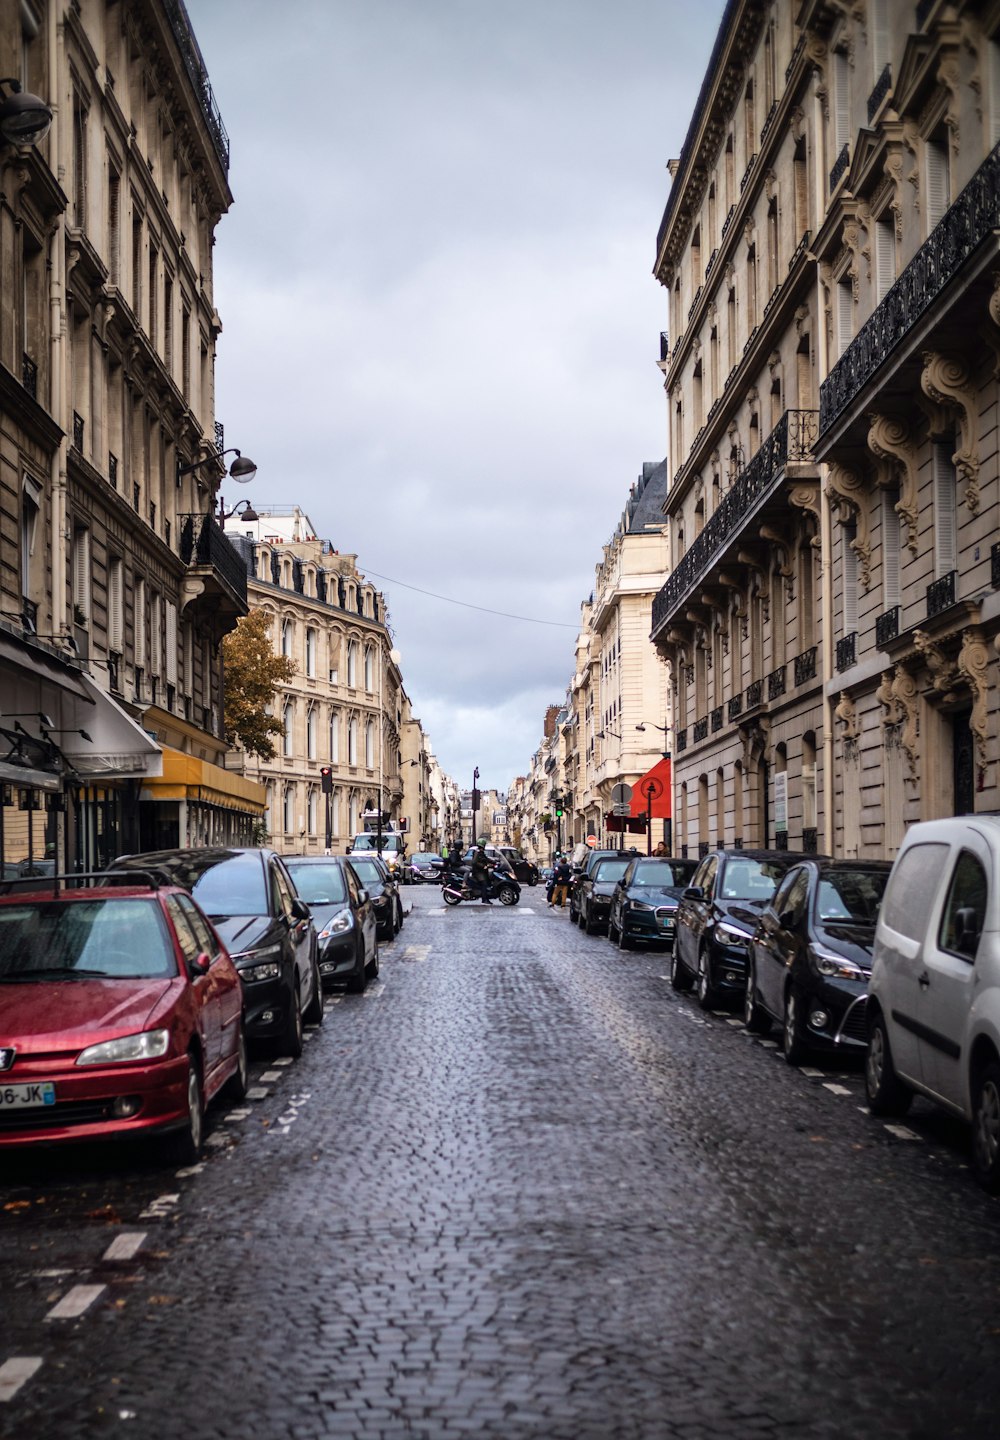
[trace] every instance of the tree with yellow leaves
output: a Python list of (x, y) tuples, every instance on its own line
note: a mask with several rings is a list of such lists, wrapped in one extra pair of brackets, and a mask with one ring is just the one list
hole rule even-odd
[(295, 675), (295, 665), (291, 659), (274, 653), (270, 633), (270, 619), (263, 610), (254, 610), (239, 619), (236, 629), (225, 635), (222, 644), (224, 667), (224, 731), (226, 742), (264, 760), (273, 759), (277, 753), (273, 738), (284, 734), (283, 720), (267, 711), (275, 702), (280, 686)]

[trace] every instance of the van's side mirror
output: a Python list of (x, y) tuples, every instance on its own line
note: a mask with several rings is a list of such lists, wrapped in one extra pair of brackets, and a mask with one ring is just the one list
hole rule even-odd
[(955, 914), (956, 940), (956, 948), (963, 954), (973, 957), (976, 951), (981, 932), (977, 913), (973, 907), (964, 907), (957, 910)]
[(701, 886), (688, 886), (683, 893), (683, 898), (695, 901), (701, 901), (704, 897), (704, 892)]
[(306, 921), (311, 918), (311, 911), (308, 905), (298, 897), (292, 899), (292, 914), (297, 920)]

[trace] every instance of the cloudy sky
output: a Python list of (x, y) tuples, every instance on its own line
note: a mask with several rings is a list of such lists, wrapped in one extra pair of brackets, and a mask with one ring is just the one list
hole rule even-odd
[(234, 205), (216, 232), (216, 300), (225, 326), (218, 349), (217, 410), (227, 438), (256, 460), (259, 475), (246, 491), (222, 488), (227, 501), (302, 505), (319, 534), (349, 553), (386, 595), (407, 691), (444, 769), (467, 787), (478, 764), (482, 784), (504, 790), (538, 746), (545, 706), (562, 701), (572, 672), (580, 605), (641, 466), (666, 454), (666, 408), (656, 362), (667, 297), (652, 277), (656, 233), (669, 189), (666, 161), (679, 153), (723, 8), (719, 0), (301, 0), (186, 0), (231, 143)]

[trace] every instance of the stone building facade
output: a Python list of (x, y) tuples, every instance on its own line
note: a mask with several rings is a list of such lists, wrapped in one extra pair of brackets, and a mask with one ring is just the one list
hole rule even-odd
[(809, 0), (797, 7), (730, 0), (657, 236), (656, 274), (670, 293), (670, 331), (660, 346), (671, 427), (671, 483), (665, 507), (671, 533), (671, 572), (654, 603), (652, 639), (671, 667), (676, 709), (676, 818), (681, 851), (692, 855), (714, 843), (772, 844), (849, 856), (893, 856), (911, 820), (995, 806), (998, 600), (996, 386), (1000, 309), (996, 300), (997, 141), (1000, 137), (1000, 16), (991, 5), (873, 0), (849, 6)]
[(0, 142), (0, 675), (4, 712), (32, 734), (31, 766), (9, 744), (7, 761), (32, 773), (30, 788), (4, 774), (2, 836), (23, 847), (22, 792), (60, 818), (46, 825), (46, 848), (58, 865), (100, 866), (120, 851), (150, 844), (248, 838), (264, 806), (261, 792), (229, 779), (223, 767), (220, 640), (246, 608), (246, 576), (212, 515), (225, 447), (214, 417), (214, 359), (221, 324), (213, 299), (212, 246), (216, 225), (233, 200), (228, 183), (229, 143), (182, 0), (98, 0), (85, 6), (25, 0), (0, 10), (0, 72), (48, 101), (54, 119), (47, 136), (31, 147)]

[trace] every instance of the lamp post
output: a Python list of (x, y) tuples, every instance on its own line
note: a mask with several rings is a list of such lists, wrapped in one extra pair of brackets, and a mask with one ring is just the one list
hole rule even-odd
[[(215, 450), (201, 459), (184, 466), (178, 462), (175, 474), (177, 483), (185, 476), (213, 463), (222, 464), (224, 455), (232, 454), (236, 456), (226, 473), (239, 484), (246, 484), (253, 480), (257, 472), (257, 466), (248, 456), (244, 456), (238, 448), (230, 447), (223, 450)], [(220, 525), (237, 512), (239, 504), (226, 513), (224, 501), (220, 494), (217, 517)], [(246, 502), (239, 502), (247, 505), (247, 509), (243, 512), (246, 519), (256, 521), (259, 517)]]
[[(670, 777), (670, 817), (664, 820), (664, 831), (663, 840), (668, 852), (672, 852), (673, 779), (673, 771), (671, 762)], [(670, 726), (660, 725), (655, 722), (641, 722), (635, 726), (638, 731), (644, 731), (649, 726), (662, 732), (665, 739), (669, 731)], [(661, 752), (663, 759), (672, 762), (672, 753), (668, 748)], [(651, 835), (651, 814), (647, 822), (647, 835)], [(651, 800), (647, 800), (648, 808), (651, 812)]]
[(475, 845), (477, 838), (477, 815), (479, 807), (479, 800), (478, 781), (480, 773), (478, 765), (474, 769), (471, 802), (471, 825), (470, 844)]
[[(29, 146), (37, 144), (46, 136), (52, 123), (53, 113), (49, 106), (36, 95), (23, 91), (19, 79), (8, 77), (0, 80), (0, 136), (12, 146)], [(8, 96), (2, 93), (4, 86), (11, 92)]]

